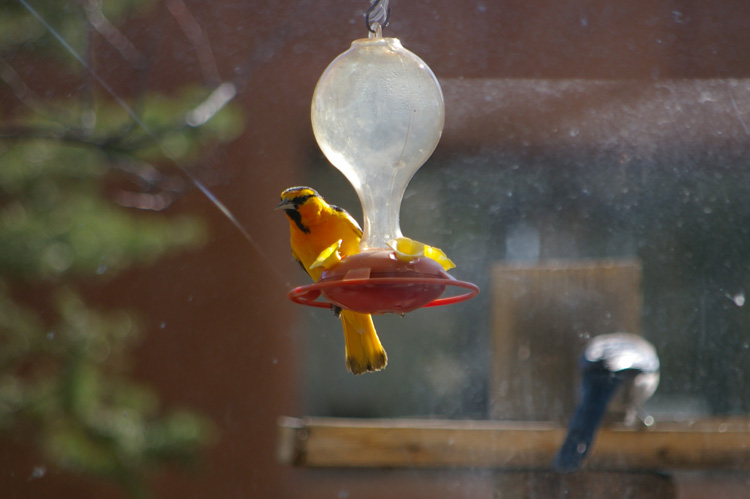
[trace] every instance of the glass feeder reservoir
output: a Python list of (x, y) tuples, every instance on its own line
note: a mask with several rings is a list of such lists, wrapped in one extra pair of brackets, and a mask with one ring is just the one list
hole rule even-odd
[[(314, 91), (311, 113), (314, 135), (322, 151), (332, 164), (345, 175), (356, 191), (363, 206), (364, 228), (359, 254), (349, 255), (323, 273), (318, 283), (294, 289), (289, 295), (295, 302), (322, 307), (336, 306), (365, 313), (405, 313), (421, 307), (448, 304), (470, 298), (479, 292), (475, 285), (458, 281), (447, 273), (437, 260), (423, 256), (408, 257), (393, 250), (394, 241), (407, 240), (407, 245), (431, 248), (403, 237), (399, 224), (400, 204), (409, 181), (435, 150), (444, 126), (444, 103), (441, 88), (433, 72), (419, 57), (404, 48), (397, 38), (383, 38), (378, 26), (370, 38), (352, 41), (350, 49), (337, 57), (323, 73)], [(448, 286), (458, 286), (471, 290), (465, 295), (439, 299)], [(321, 294), (329, 303), (315, 301)]]
[(384, 248), (390, 240), (402, 236), (399, 225), (400, 204), (408, 182), (435, 150), (444, 126), (444, 103), (441, 88), (433, 72), (419, 57), (404, 48), (398, 39), (380, 37), (376, 34), (367, 39), (354, 40), (350, 49), (339, 56), (330, 64), (321, 77), (314, 92), (311, 113), (313, 130), (319, 146), (331, 163), (345, 175), (359, 195), (364, 214), (364, 234), (360, 249)]

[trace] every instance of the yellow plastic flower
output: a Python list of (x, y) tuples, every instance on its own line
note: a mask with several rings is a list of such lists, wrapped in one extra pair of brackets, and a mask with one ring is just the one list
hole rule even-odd
[(327, 270), (338, 264), (341, 260), (341, 256), (339, 252), (342, 244), (342, 240), (338, 240), (338, 241), (325, 249), (320, 253), (314, 262), (310, 265), (310, 269), (314, 269), (320, 267)]
[(440, 264), (445, 271), (455, 268), (455, 264), (451, 261), (441, 249), (433, 247), (406, 237), (401, 237), (391, 240), (388, 244), (394, 251), (396, 256), (399, 260), (408, 262), (416, 258), (423, 257), (429, 258)]

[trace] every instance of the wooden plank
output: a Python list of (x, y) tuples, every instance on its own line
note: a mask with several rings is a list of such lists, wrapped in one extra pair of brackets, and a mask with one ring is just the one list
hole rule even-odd
[[(575, 408), (578, 389), (578, 360), (589, 339), (596, 335), (621, 331), (640, 335), (641, 307), (641, 266), (637, 260), (614, 260), (550, 261), (530, 266), (497, 264), (492, 267), (492, 352), (490, 394), (490, 415), (491, 419), (551, 421), (566, 425)], [(612, 412), (622, 414), (626, 401), (622, 395), (610, 406)]]
[[(548, 469), (565, 433), (565, 428), (549, 423), (393, 419), (373, 420), (314, 418), (300, 419), (282, 418), (279, 422), (280, 429), (278, 456), (283, 463), (299, 466), (322, 468), (483, 468), (541, 470)], [(723, 419), (683, 423), (658, 423), (651, 427), (638, 430), (618, 426), (602, 429), (586, 465), (586, 470), (647, 470), (750, 469), (750, 419)]]

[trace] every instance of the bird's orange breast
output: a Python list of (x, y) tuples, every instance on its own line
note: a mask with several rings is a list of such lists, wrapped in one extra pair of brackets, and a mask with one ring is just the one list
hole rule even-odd
[(320, 254), (324, 250), (339, 240), (343, 240), (340, 250), (342, 258), (347, 255), (358, 253), (361, 234), (358, 227), (356, 227), (345, 213), (332, 210), (329, 214), (324, 211), (312, 212), (301, 211), (302, 223), (308, 228), (308, 232), (304, 232), (297, 227), (295, 223), (290, 223), (292, 253), (302, 264), (315, 281), (319, 279), (323, 268), (310, 269), (310, 267)]

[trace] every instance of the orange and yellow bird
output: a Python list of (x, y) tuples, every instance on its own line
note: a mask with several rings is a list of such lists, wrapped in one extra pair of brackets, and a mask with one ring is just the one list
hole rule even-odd
[[(362, 231), (357, 222), (344, 209), (329, 204), (311, 187), (293, 187), (283, 191), (277, 209), (283, 209), (289, 219), (292, 254), (314, 281), (318, 281), (326, 266), (325, 261), (332, 253), (341, 258), (358, 253)], [(346, 367), (351, 373), (356, 374), (381, 370), (387, 365), (387, 355), (381, 344), (376, 332), (370, 315), (343, 309), (339, 314), (343, 325), (345, 342)]]

